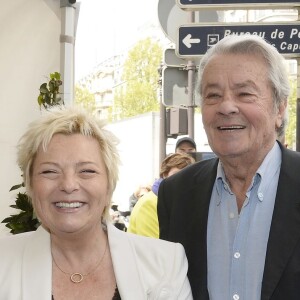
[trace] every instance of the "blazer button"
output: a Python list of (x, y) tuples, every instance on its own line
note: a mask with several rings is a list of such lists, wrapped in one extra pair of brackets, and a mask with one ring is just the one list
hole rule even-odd
[(169, 291), (170, 290), (168, 290), (165, 288), (163, 288), (160, 292), (159, 299), (160, 299), (164, 300), (162, 299), (170, 300), (171, 295)]

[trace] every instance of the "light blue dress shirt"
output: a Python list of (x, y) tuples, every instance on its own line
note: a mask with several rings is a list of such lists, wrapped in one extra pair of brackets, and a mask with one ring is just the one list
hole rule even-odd
[(247, 192), (243, 206), (239, 214), (235, 196), (226, 181), (221, 162), (219, 163), (209, 209), (207, 237), (208, 281), (208, 288), (210, 300), (260, 300), (261, 289), (267, 245), (274, 206), (281, 162), (281, 151), (277, 142), (265, 158), (263, 162), (257, 171)]

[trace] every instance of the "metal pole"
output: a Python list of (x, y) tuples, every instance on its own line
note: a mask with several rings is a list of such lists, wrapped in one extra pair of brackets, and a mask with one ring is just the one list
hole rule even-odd
[[(188, 80), (188, 130), (188, 136), (194, 139), (194, 86), (195, 70), (196, 68), (194, 63), (191, 59), (187, 62)], [(195, 20), (195, 13), (190, 11), (189, 16), (189, 22), (193, 23)]]
[(60, 51), (60, 68), (61, 78), (63, 83), (62, 90), (62, 95), (66, 106), (72, 105), (74, 100), (74, 63), (74, 57), (75, 35), (75, 7), (66, 2), (61, 0), (61, 27), (60, 44), (61, 42)]
[(188, 61), (187, 65), (188, 75), (188, 122), (188, 136), (194, 139), (194, 87), (195, 67), (196, 69), (194, 62), (192, 61)]
[(300, 152), (300, 59), (297, 59), (297, 92), (296, 111), (296, 151)]
[[(296, 96), (297, 94), (296, 109), (296, 151), (300, 152), (300, 59), (297, 59), (297, 91)], [(298, 22), (300, 19), (300, 8), (298, 8)]]
[(166, 145), (167, 141), (166, 128), (166, 108), (163, 103), (162, 98), (162, 71), (163, 65), (162, 63), (158, 71), (160, 75), (159, 84), (159, 93), (160, 113), (160, 122), (159, 141), (160, 139), (159, 146), (159, 164), (158, 169), (160, 169), (161, 164), (164, 159), (165, 159), (166, 155)]
[(165, 159), (166, 155), (166, 144), (167, 140), (166, 135), (166, 109), (162, 102), (162, 99), (160, 99), (160, 132), (159, 134), (160, 138), (159, 149), (160, 147), (159, 154), (159, 168), (160, 168), (162, 161)]

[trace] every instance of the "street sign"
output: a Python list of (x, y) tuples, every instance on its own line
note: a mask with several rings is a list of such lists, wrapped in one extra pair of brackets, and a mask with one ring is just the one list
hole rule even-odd
[[(164, 67), (162, 71), (162, 102), (165, 106), (180, 107), (189, 105), (188, 82), (188, 71), (185, 69), (181, 69), (177, 67)], [(200, 106), (200, 97), (196, 94), (194, 97), (195, 105)]]
[[(168, 39), (174, 43), (176, 42), (177, 34), (178, 27), (182, 24), (188, 23), (190, 17), (188, 12), (181, 9), (176, 5), (175, 0), (158, 0), (158, 20), (162, 30)], [(195, 18), (195, 22), (214, 22), (218, 21), (218, 16), (216, 12), (212, 10), (208, 12), (206, 11), (198, 11), (194, 12)]]
[(246, 1), (238, 0), (184, 0), (176, 0), (177, 5), (181, 8), (185, 10), (195, 10), (212, 8), (214, 9), (225, 10), (230, 8), (235, 9), (256, 8), (254, 9), (263, 8), (294, 8), (300, 5), (300, 0), (291, 1), (287, 0), (248, 0)]
[(191, 57), (204, 55), (208, 49), (219, 41), (219, 40), (228, 35), (232, 35), (255, 34), (261, 36), (277, 48), (278, 51), (286, 57), (295, 58), (300, 56), (300, 23), (279, 23), (275, 24), (265, 23), (251, 23), (251, 25), (247, 24), (228, 25), (223, 23), (208, 25), (195, 24), (183, 25), (179, 27), (178, 37), (176, 50), (179, 57)]
[(163, 57), (163, 61), (166, 66), (173, 67), (183, 67), (187, 65), (187, 60), (181, 58), (176, 55), (175, 51), (176, 50), (172, 48), (168, 48), (164, 50)]
[(174, 67), (164, 67), (162, 73), (162, 101), (165, 106), (176, 106), (178, 107), (184, 105), (188, 105), (189, 98), (188, 97), (188, 71), (184, 70)]
[[(163, 56), (163, 60), (164, 66), (171, 67), (185, 68), (188, 64), (188, 60), (178, 57), (174, 48), (166, 48), (164, 51)], [(195, 65), (198, 65), (200, 61), (200, 57), (196, 57), (191, 60), (193, 61)]]
[(188, 12), (181, 10), (176, 4), (174, 0), (159, 0), (158, 3), (158, 18), (161, 28), (164, 33), (170, 40), (171, 41), (175, 43), (177, 34), (177, 28), (182, 24), (187, 23), (189, 19), (189, 15)]

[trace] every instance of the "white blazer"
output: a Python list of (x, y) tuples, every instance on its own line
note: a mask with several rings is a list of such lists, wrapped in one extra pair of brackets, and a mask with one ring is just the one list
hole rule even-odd
[[(152, 300), (156, 299), (177, 300), (193, 300), (187, 274), (188, 265), (184, 250), (181, 244), (140, 236), (120, 231), (111, 224), (107, 224), (108, 238), (118, 289), (122, 300)], [(50, 234), (40, 226), (37, 231), (0, 238), (0, 300), (51, 300), (52, 278), (52, 261), (50, 243)]]

